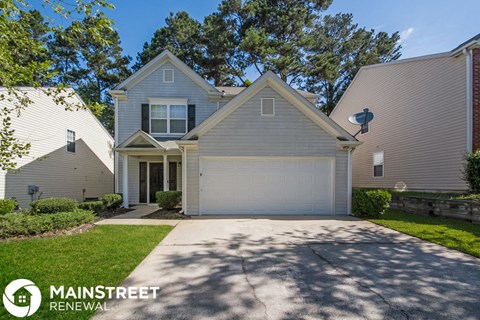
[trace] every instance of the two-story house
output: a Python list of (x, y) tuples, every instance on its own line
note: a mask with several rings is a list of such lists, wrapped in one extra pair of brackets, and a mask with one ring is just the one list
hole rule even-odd
[[(65, 106), (57, 104), (52, 96), (48, 94), (50, 88), (38, 88), (26, 87), (18, 89), (30, 99), (31, 103), (22, 111), (18, 118), (15, 113), (11, 115), (14, 137), (23, 143), (30, 143), (31, 147), (28, 155), (13, 160), (17, 163), (16, 169), (10, 171), (0, 170), (0, 199), (7, 198), (15, 198), (20, 207), (26, 207), (35, 199), (52, 197), (69, 197), (82, 201), (87, 198), (97, 198), (105, 194), (113, 192), (114, 180), (114, 157), (113, 152), (114, 142), (113, 138), (85, 105), (79, 96), (69, 90), (64, 99), (78, 110), (65, 110)], [(1, 102), (2, 107), (14, 108), (16, 104), (16, 98), (8, 95), (8, 90), (2, 86), (0, 93), (6, 97)]]
[(468, 189), (462, 174), (464, 159), (464, 154), (480, 148), (480, 34), (455, 47), (452, 51), (362, 67), (333, 111), (330, 117), (351, 133), (355, 133), (359, 127), (348, 122), (349, 116), (367, 107), (375, 116), (368, 129), (356, 137), (364, 144), (353, 153), (353, 187), (362, 187), (420, 191), (463, 192)]
[(115, 101), (116, 119), (116, 151), (119, 155), (116, 162), (116, 191), (123, 194), (124, 205), (155, 203), (155, 192), (165, 190), (182, 190), (182, 209), (188, 215), (277, 214), (321, 215), (346, 214), (350, 212), (350, 154), (359, 142), (314, 106), (316, 95), (293, 89), (271, 72), (267, 72), (247, 88), (235, 87), (214, 87), (167, 50), (158, 56), (110, 92)]

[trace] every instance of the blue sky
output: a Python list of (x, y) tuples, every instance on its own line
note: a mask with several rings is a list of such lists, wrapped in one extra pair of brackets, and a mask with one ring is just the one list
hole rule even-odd
[[(480, 0), (460, 0), (454, 1), (448, 0), (370, 0), (366, 1), (352, 0), (334, 0), (332, 5), (327, 12), (333, 14), (341, 12), (346, 13), (352, 13), (356, 22), (360, 25), (380, 31), (392, 32), (397, 31), (402, 32), (402, 58), (405, 58), (434, 53), (448, 51), (469, 38), (480, 32), (480, 28), (475, 29), (476, 23), (480, 9)], [(196, 19), (202, 21), (203, 17), (216, 10), (220, 0), (140, 0), (136, 1), (128, 0), (118, 1), (110, 0), (117, 8), (107, 14), (114, 19), (120, 35), (124, 52), (134, 59), (146, 41), (150, 40), (155, 30), (164, 25), (169, 12), (186, 11)]]

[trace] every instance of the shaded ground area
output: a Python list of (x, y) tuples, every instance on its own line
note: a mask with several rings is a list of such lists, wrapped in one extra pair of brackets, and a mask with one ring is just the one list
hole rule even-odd
[(414, 214), (390, 209), (378, 219), (368, 219), (372, 222), (401, 232), (457, 250), (461, 251), (480, 258), (480, 224), (472, 224), (471, 222), (448, 218)]
[(182, 212), (181, 214), (179, 209), (173, 210), (167, 210), (159, 209), (154, 212), (145, 216), (142, 216), (142, 219), (189, 219), (192, 217), (183, 214)]
[(134, 210), (135, 209), (129, 208), (120, 208), (116, 209), (110, 210), (105, 210), (98, 213), (97, 214), (100, 218), (104, 218), (105, 219), (125, 214)]
[(346, 219), (290, 220), (277, 219), (183, 220), (123, 283), (127, 286), (160, 286), (160, 295), (157, 299), (108, 301), (107, 306), (113, 310), (98, 313), (95, 319), (479, 319), (480, 279), (480, 259), (430, 243), (363, 221)]

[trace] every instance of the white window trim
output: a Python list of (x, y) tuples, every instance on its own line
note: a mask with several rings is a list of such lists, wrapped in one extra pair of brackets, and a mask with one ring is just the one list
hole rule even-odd
[[(150, 99), (149, 110), (149, 122), (150, 134), (153, 136), (181, 136), (185, 135), (188, 131), (188, 105), (183, 98), (181, 103), (177, 100), (156, 100), (156, 102), (152, 103), (152, 100), (155, 101), (154, 99)], [(184, 120), (180, 118), (170, 118), (170, 105), (181, 105), (185, 107), (185, 133), (170, 133), (170, 120)], [(152, 105), (167, 105), (167, 118), (153, 118), (151, 113)], [(167, 120), (167, 133), (156, 132), (152, 132), (152, 120)]]
[[(75, 131), (70, 129), (66, 129), (66, 144), (65, 148), (66, 152), (70, 153), (71, 154), (76, 154), (76, 149), (77, 151), (76, 144), (76, 133)], [(75, 151), (69, 151), (68, 148), (69, 139), (68, 134), (69, 130), (71, 132), (73, 132), (74, 136), (74, 140), (73, 142), (75, 146)]]
[[(166, 83), (174, 83), (175, 74), (174, 69), (163, 69), (163, 82)], [(166, 81), (165, 76), (165, 71), (171, 71), (172, 73), (172, 81)]]
[[(384, 178), (385, 174), (385, 156), (384, 151), (376, 151), (378, 152), (373, 152), (372, 157), (372, 174), (373, 178)], [(382, 153), (382, 161), (383, 159), (382, 166), (382, 175), (380, 176), (375, 176), (375, 167), (374, 158), (376, 153)]]
[[(261, 98), (261, 116), (271, 117), (275, 116), (275, 98)], [(264, 114), (263, 111), (263, 101), (266, 100), (272, 100), (273, 102), (273, 114)]]

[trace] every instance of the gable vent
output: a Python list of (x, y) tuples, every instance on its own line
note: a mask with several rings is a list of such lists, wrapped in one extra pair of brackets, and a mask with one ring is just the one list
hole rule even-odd
[(275, 99), (273, 98), (262, 98), (261, 101), (261, 115), (264, 116), (274, 116), (275, 114)]
[(164, 69), (163, 72), (163, 82), (166, 83), (173, 83), (174, 81), (174, 70), (172, 69)]

